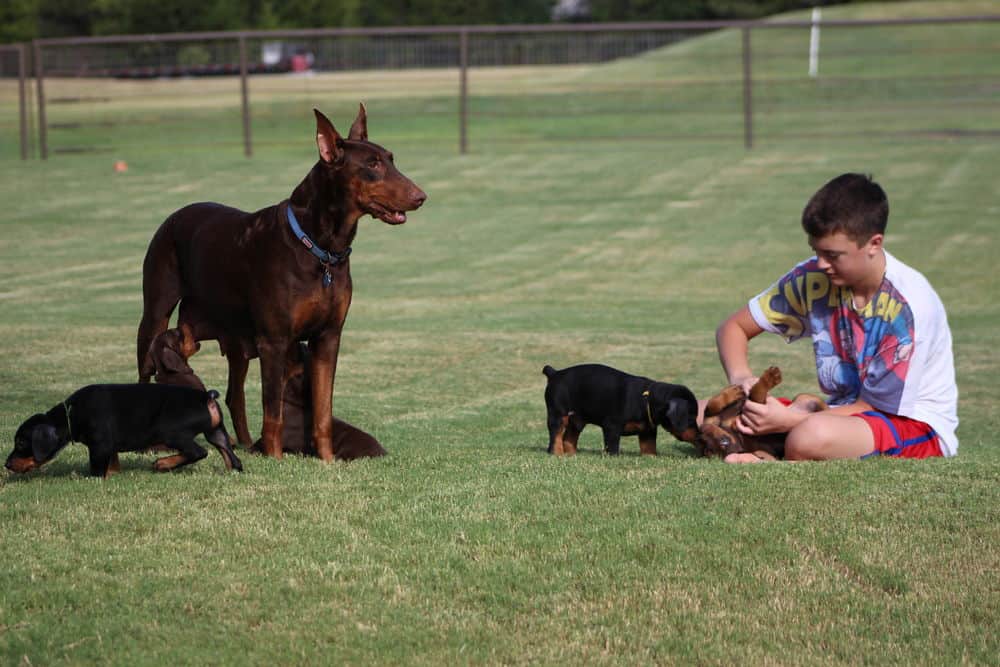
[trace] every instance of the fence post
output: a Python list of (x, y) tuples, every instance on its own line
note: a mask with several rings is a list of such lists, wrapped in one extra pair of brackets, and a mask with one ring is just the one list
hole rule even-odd
[(42, 160), (46, 160), (48, 155), (46, 110), (43, 81), (44, 76), (41, 53), (41, 48), (36, 39), (33, 43), (33, 52), (38, 108), (39, 156)]
[(26, 83), (26, 64), (27, 54), (25, 44), (17, 44), (18, 64), (18, 76), (19, 122), (20, 138), (21, 160), (28, 160), (28, 137), (27, 116)]
[(467, 154), (467, 118), (468, 114), (467, 103), (467, 80), (468, 58), (468, 31), (463, 28), (460, 32), (460, 94), (459, 104), (460, 128), (460, 154)]
[(248, 94), (246, 36), (240, 33), (239, 41), (241, 91), (242, 115), (244, 142), (244, 151), (247, 158), (252, 157), (251, 123), (250, 118)]
[(749, 149), (753, 148), (753, 126), (752, 93), (751, 50), (751, 35), (749, 26), (743, 26), (742, 32), (743, 89), (744, 133), (745, 148)]

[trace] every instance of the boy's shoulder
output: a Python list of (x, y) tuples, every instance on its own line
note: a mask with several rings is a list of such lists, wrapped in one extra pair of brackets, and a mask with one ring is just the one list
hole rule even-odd
[(940, 298), (928, 279), (921, 272), (898, 259), (887, 251), (885, 251), (886, 263), (885, 278), (906, 302), (933, 308), (943, 308)]

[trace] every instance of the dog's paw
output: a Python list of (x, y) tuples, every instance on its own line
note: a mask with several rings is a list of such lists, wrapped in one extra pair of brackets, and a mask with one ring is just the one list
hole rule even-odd
[(159, 458), (154, 462), (153, 467), (156, 472), (168, 472), (172, 470), (183, 463), (186, 459), (181, 455), (175, 455)]
[(751, 389), (749, 395), (749, 400), (756, 403), (765, 403), (768, 394), (772, 389), (780, 384), (782, 380), (782, 376), (779, 368), (772, 366), (765, 371)]
[(780, 370), (778, 367), (772, 366), (767, 369), (761, 376), (759, 381), (767, 386), (769, 390), (779, 385), (782, 381), (782, 375)]
[(746, 399), (746, 393), (740, 385), (730, 385), (707, 401), (704, 411), (704, 419), (708, 419), (713, 418), (721, 413), (730, 406), (738, 403), (742, 404)]

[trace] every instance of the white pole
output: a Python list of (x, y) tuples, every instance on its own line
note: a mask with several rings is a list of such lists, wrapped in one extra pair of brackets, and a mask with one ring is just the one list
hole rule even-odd
[(809, 60), (809, 76), (815, 78), (818, 74), (819, 47), (820, 35), (820, 31), (821, 11), (819, 7), (814, 7), (812, 11), (812, 25), (810, 33)]

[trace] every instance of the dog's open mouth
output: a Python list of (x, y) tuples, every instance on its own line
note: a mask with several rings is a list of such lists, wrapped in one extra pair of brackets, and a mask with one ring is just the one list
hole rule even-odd
[(402, 224), (406, 222), (407, 217), (405, 212), (401, 211), (394, 211), (382, 206), (377, 203), (373, 202), (368, 205), (368, 213), (373, 216), (389, 224)]

